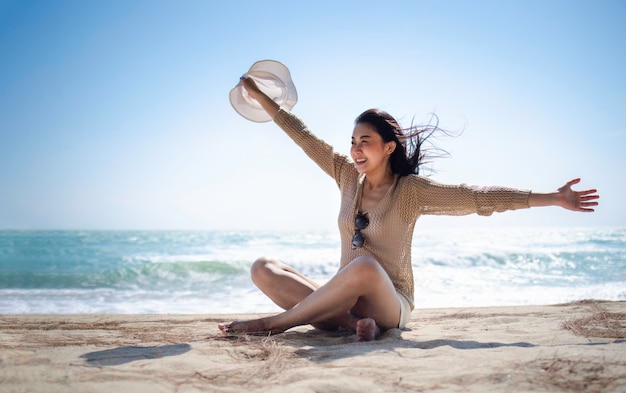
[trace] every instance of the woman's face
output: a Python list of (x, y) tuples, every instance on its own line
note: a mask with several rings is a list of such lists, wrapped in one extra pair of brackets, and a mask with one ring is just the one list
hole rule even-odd
[(352, 134), (351, 148), (350, 153), (356, 168), (359, 173), (370, 173), (382, 169), (386, 170), (389, 164), (389, 157), (395, 146), (394, 142), (385, 143), (379, 133), (375, 130), (373, 126), (367, 123), (357, 123)]

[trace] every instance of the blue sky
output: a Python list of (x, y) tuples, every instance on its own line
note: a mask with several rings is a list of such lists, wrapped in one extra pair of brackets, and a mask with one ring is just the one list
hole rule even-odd
[(452, 156), (434, 162), (434, 178), (443, 182), (511, 186), (551, 192), (573, 177), (583, 177), (579, 188), (598, 187), (602, 203), (594, 214), (575, 214), (559, 208), (542, 208), (497, 214), (492, 217), (421, 217), (418, 228), (457, 226), (625, 226), (626, 212), (619, 198), (626, 194), (626, 104), (626, 4), (621, 1), (317, 1), (312, 3), (289, 1), (0, 1), (0, 228), (29, 229), (335, 229), (339, 195), (335, 185), (272, 123), (255, 124), (238, 116), (228, 102), (228, 91), (257, 59), (278, 59), (290, 68), (300, 99), (294, 110), (317, 134), (347, 154), (354, 118), (366, 108), (381, 107), (405, 123), (425, 120), (435, 111), (443, 128), (464, 131), (461, 136), (436, 142)]

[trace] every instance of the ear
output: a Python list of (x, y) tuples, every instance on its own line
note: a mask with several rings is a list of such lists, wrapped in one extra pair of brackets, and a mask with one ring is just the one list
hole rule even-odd
[(386, 153), (390, 155), (395, 151), (396, 147), (397, 146), (395, 141), (390, 141), (385, 144), (386, 152)]

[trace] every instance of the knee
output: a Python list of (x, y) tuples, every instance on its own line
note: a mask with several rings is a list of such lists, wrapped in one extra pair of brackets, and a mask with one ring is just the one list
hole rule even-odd
[(361, 285), (376, 282), (383, 274), (386, 275), (386, 273), (376, 259), (368, 256), (360, 256), (351, 261), (346, 267), (350, 272), (349, 276), (355, 285)]
[(251, 277), (254, 283), (258, 283), (266, 280), (269, 276), (272, 270), (272, 266), (276, 266), (277, 261), (266, 257), (260, 257), (252, 264), (251, 269)]

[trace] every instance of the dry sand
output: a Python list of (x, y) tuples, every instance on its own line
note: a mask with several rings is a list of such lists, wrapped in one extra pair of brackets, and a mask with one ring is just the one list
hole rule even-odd
[(354, 335), (322, 333), (306, 325), (272, 337), (223, 337), (216, 326), (218, 322), (235, 318), (248, 318), (252, 315), (0, 315), (0, 392), (196, 392), (397, 392), (446, 391), (459, 392), (626, 392), (626, 302), (585, 301), (565, 305), (415, 310), (406, 330), (390, 330), (378, 341), (356, 344)]

